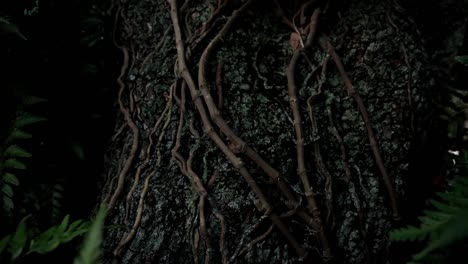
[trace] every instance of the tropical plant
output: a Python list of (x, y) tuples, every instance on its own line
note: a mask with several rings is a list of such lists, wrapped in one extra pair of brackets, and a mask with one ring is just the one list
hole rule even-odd
[[(433, 199), (431, 202), (433, 209), (424, 211), (423, 216), (419, 217), (421, 223), (419, 227), (410, 226), (395, 230), (390, 233), (390, 238), (395, 241), (427, 241), (426, 247), (421, 251), (413, 256), (412, 263), (426, 263), (433, 260), (436, 256), (440, 259), (441, 255), (447, 247), (455, 243), (468, 240), (468, 174), (456, 176), (450, 184), (450, 190), (445, 192), (438, 193), (439, 199)], [(464, 152), (464, 164), (468, 169), (468, 152)]]
[(77, 220), (71, 223), (69, 220), (69, 214), (63, 218), (61, 223), (50, 228), (43, 232), (37, 234), (32, 228), (28, 228), (27, 223), (29, 216), (24, 218), (18, 225), (15, 232), (2, 238), (0, 241), (0, 255), (6, 250), (9, 254), (11, 262), (33, 253), (44, 254), (48, 253), (56, 249), (60, 245), (66, 243), (88, 231), (89, 225), (89, 221)]
[[(14, 208), (14, 188), (19, 186), (20, 182), (17, 175), (18, 170), (26, 170), (26, 165), (23, 160), (32, 156), (30, 152), (22, 147), (21, 146), (21, 141), (33, 137), (26, 129), (27, 126), (47, 120), (45, 118), (30, 114), (26, 112), (18, 111), (15, 119), (10, 127), (10, 131), (5, 141), (0, 146), (0, 185), (3, 213), (8, 216), (11, 216)], [(33, 96), (23, 102), (26, 104), (35, 104), (44, 100)]]

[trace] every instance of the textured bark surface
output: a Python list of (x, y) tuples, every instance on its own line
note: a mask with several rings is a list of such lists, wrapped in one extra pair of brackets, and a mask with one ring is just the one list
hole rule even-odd
[[(122, 192), (108, 218), (108, 222), (123, 227), (106, 230), (104, 264), (117, 260), (126, 263), (202, 263), (208, 258), (216, 264), (224, 260), (242, 263), (298, 263), (300, 259), (277, 228), (271, 229), (271, 221), (246, 182), (205, 132), (187, 88), (185, 110), (182, 120), (179, 152), (189, 163), (190, 168), (200, 179), (207, 193), (201, 193), (197, 184), (172, 157), (180, 121), (182, 80), (177, 71), (177, 53), (168, 2), (130, 0), (121, 6), (122, 14), (117, 31), (117, 42), (129, 49), (129, 66), (122, 78), (124, 84), (121, 101), (139, 130), (138, 145), (134, 145), (136, 136), (123, 115), (116, 127), (116, 132), (107, 155), (107, 179), (103, 185), (102, 200), (109, 202), (117, 189), (119, 175), (127, 162), (130, 166), (123, 179)], [(317, 37), (298, 59), (295, 75), (303, 131), (305, 166), (330, 244), (334, 263), (388, 263), (390, 243), (386, 234), (393, 225), (391, 202), (370, 145), (365, 123), (354, 100), (347, 92), (341, 76), (328, 52), (322, 49)], [(428, 56), (415, 25), (402, 8), (389, 1), (360, 0), (329, 8), (318, 20), (317, 36), (327, 35), (340, 57), (354, 87), (359, 93), (367, 109), (377, 144), (398, 202), (402, 202), (408, 177), (409, 155), (412, 144), (430, 115), (431, 73), (428, 69)], [(307, 208), (305, 193), (297, 171), (296, 141), (288, 93), (287, 68), (293, 54), (294, 33), (277, 15), (275, 5), (269, 1), (255, 1), (241, 15), (207, 61), (207, 84), (222, 116), (233, 131), (279, 172), (280, 177), (300, 202), (298, 207)], [(316, 237), (316, 231), (302, 219), (288, 210), (287, 201), (278, 188), (255, 163), (242, 154), (237, 154), (267, 197), (273, 209), (315, 263), (323, 261), (323, 246)], [(217, 7), (216, 1), (189, 1), (179, 14), (185, 41), (197, 32)], [(234, 10), (240, 7), (240, 1), (229, 1), (211, 23), (211, 29), (202, 41), (191, 45), (187, 63), (193, 77), (197, 76), (200, 56), (208, 43), (221, 29)], [(281, 4), (285, 17), (290, 19), (300, 6)], [(138, 147), (132, 162), (128, 161), (132, 147)], [(215, 130), (228, 145), (228, 140), (213, 123)], [(207, 229), (199, 227), (205, 221)]]

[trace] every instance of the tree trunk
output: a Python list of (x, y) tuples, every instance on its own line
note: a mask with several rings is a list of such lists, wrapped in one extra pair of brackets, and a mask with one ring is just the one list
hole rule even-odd
[(118, 108), (121, 113), (106, 158), (107, 177), (103, 182), (101, 200), (110, 205), (108, 223), (119, 227), (106, 230), (104, 263), (296, 263), (300, 261), (346, 263), (390, 263), (388, 232), (401, 217), (400, 210), (409, 173), (409, 154), (415, 139), (429, 118), (431, 82), (427, 55), (415, 25), (402, 8), (391, 1), (354, 0), (339, 5), (332, 1), (323, 5), (318, 1), (184, 1), (131, 1), (113, 6), (117, 15), (115, 41), (122, 55), (122, 72), (117, 82), (119, 91)]

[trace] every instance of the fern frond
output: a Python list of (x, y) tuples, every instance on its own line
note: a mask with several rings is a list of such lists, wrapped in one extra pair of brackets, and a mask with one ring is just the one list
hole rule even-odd
[(25, 158), (27, 157), (31, 157), (32, 155), (28, 152), (22, 148), (16, 145), (10, 145), (5, 151), (4, 153), (5, 157), (12, 158), (16, 158), (21, 157)]
[(70, 241), (76, 237), (86, 233), (89, 227), (89, 222), (78, 220), (69, 225), (69, 215), (65, 216), (60, 224), (52, 227), (47, 230), (31, 240), (29, 251), (26, 253), (29, 254), (35, 252), (35, 253), (44, 254), (50, 252), (54, 250), (60, 245)]
[(6, 141), (6, 143), (14, 142), (17, 140), (28, 139), (32, 138), (32, 135), (29, 133), (17, 128), (14, 128), (12, 132), (9, 136)]
[(434, 209), (423, 211), (423, 216), (419, 217), (421, 224), (418, 228), (413, 226), (409, 226), (405, 228), (401, 228), (390, 232), (390, 238), (395, 241), (404, 241), (427, 240), (427, 246), (420, 252), (413, 256), (413, 261), (418, 262), (422, 261), (431, 256), (431, 261), (434, 252), (451, 244), (457, 241), (468, 238), (468, 181), (468, 177), (460, 175), (450, 182), (450, 191), (436, 194), (441, 198), (430, 202), (434, 207)]
[(454, 206), (444, 203), (441, 202), (436, 200), (432, 200), (431, 203), (435, 208), (441, 211), (443, 211), (452, 214), (456, 213), (458, 211), (458, 207)]
[(12, 198), (7, 196), (3, 196), (3, 211), (4, 211), (6, 215), (11, 216), (14, 208), (14, 203)]
[(61, 211), (64, 190), (62, 185), (58, 183), (54, 185), (51, 196), (51, 202), (52, 218), (54, 221), (60, 217), (61, 217)]
[(390, 234), (390, 239), (396, 241), (421, 241), (429, 237), (431, 230), (428, 228), (423, 229), (412, 226), (409, 226), (395, 230), (393, 230)]
[(41, 122), (46, 120), (46, 118), (40, 117), (35, 115), (27, 114), (29, 113), (24, 113), (16, 118), (14, 126), (17, 128), (23, 128), (26, 126)]
[(22, 102), (25, 105), (33, 105), (41, 103), (47, 102), (48, 100), (44, 98), (33, 96), (24, 96)]
[(13, 260), (19, 257), (23, 251), (23, 250), (26, 245), (27, 240), (26, 219), (30, 217), (28, 216), (27, 216), (20, 221), (15, 232), (11, 237), (8, 243), (8, 251), (9, 251), (11, 255), (11, 259)]
[(459, 208), (460, 207), (468, 207), (468, 198), (462, 197), (460, 192), (456, 193), (458, 192), (451, 191), (453, 192), (443, 193), (439, 193), (436, 195), (443, 199), (446, 203)]
[(11, 186), (6, 184), (2, 186), (1, 190), (4, 195), (4, 196), (11, 197), (9, 198), (13, 197), (13, 190)]
[(8, 184), (17, 186), (19, 185), (19, 181), (17, 177), (16, 176), (12, 174), (7, 172), (2, 177), (2, 179), (3, 183), (7, 183)]
[(425, 218), (430, 218), (435, 221), (435, 224), (437, 224), (437, 222), (443, 222), (449, 220), (453, 215), (449, 213), (442, 212), (442, 211), (429, 210), (425, 210), (423, 211)]
[(11, 158), (4, 161), (4, 163), (3, 167), (6, 169), (15, 169), (24, 170), (26, 169), (26, 165), (20, 161), (16, 159)]

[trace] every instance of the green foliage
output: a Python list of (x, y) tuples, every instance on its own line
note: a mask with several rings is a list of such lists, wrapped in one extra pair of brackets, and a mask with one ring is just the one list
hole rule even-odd
[(85, 17), (81, 19), (82, 30), (82, 34), (80, 44), (84, 46), (89, 48), (97, 46), (103, 40), (106, 35), (104, 24), (104, 19), (103, 12), (96, 7), (98, 6), (93, 6), (91, 10), (89, 10)]
[(464, 56), (457, 56), (456, 55), (455, 60), (465, 65), (466, 66), (468, 66), (468, 56), (466, 55)]
[(19, 29), (15, 24), (11, 23), (9, 19), (6, 17), (0, 16), (0, 33), (13, 34), (14, 34), (18, 36), (24, 40), (27, 40), (27, 38), (21, 33)]
[[(465, 112), (468, 108), (468, 103), (464, 101), (468, 98), (468, 91), (462, 89), (448, 88), (448, 101), (445, 105), (440, 107), (443, 113), (440, 116), (442, 119), (447, 121), (447, 127), (448, 137), (451, 139), (458, 139), (463, 137), (464, 124), (465, 118)], [(455, 60), (464, 65), (468, 67), (468, 56), (456, 56)]]
[(468, 91), (458, 89), (450, 88), (448, 91), (449, 100), (448, 104), (442, 107), (441, 106), (443, 113), (440, 117), (448, 122), (447, 124), (448, 134), (449, 138), (454, 139), (460, 136), (463, 130), (463, 125), (465, 116), (464, 115), (464, 111), (468, 108), (468, 104), (464, 102), (464, 98), (468, 98)]
[[(20, 140), (31, 138), (31, 134), (23, 130), (28, 126), (46, 120), (45, 118), (35, 116), (25, 112), (17, 114), (17, 117), (13, 123), (11, 130), (4, 143), (0, 147), (0, 186), (3, 211), (5, 215), (10, 216), (12, 215), (14, 207), (14, 187), (21, 185), (17, 175), (17, 170), (26, 170), (26, 164), (21, 160), (32, 157), (31, 153), (19, 145)], [(32, 97), (27, 103), (31, 104), (42, 101), (38, 98)]]
[(70, 224), (69, 223), (69, 215), (65, 216), (60, 224), (54, 226), (43, 232), (38, 234), (34, 234), (33, 229), (27, 227), (26, 222), (26, 218), (21, 221), (18, 225), (15, 232), (2, 238), (0, 241), (0, 255), (6, 250), (10, 255), (10, 259), (13, 261), (19, 258), (33, 253), (44, 254), (48, 253), (56, 249), (60, 245), (66, 243), (88, 231), (90, 223), (87, 221), (77, 220)]
[[(426, 247), (420, 252), (413, 256), (413, 262), (418, 263), (427, 263), (430, 259), (430, 263), (434, 263), (434, 257), (440, 258), (444, 257), (436, 253), (457, 242), (468, 240), (468, 175), (464, 174), (456, 176), (450, 184), (451, 190), (438, 194), (439, 200), (433, 199), (431, 203), (435, 209), (423, 211), (424, 215), (419, 218), (421, 223), (419, 227), (410, 226), (390, 232), (390, 238), (395, 241), (427, 241)], [(468, 170), (468, 152), (464, 152), (463, 165)]]
[(83, 245), (80, 251), (78, 256), (74, 259), (74, 264), (95, 264), (99, 263), (99, 257), (101, 252), (100, 248), (102, 241), (102, 231), (106, 214), (106, 210), (105, 206), (101, 206), (96, 216), (96, 217), (92, 223), (90, 228), (83, 243)]
[(60, 217), (62, 213), (62, 203), (64, 190), (62, 184), (60, 183), (55, 183), (52, 189), (51, 200), (50, 199), (52, 214), (52, 220), (54, 221)]

